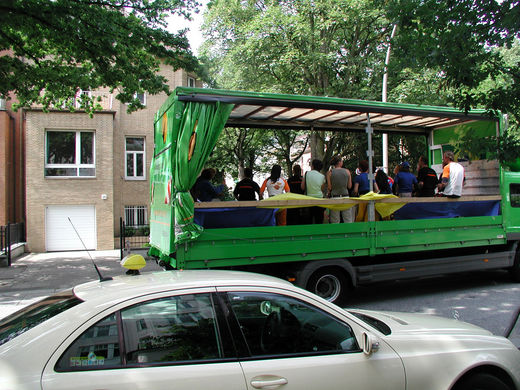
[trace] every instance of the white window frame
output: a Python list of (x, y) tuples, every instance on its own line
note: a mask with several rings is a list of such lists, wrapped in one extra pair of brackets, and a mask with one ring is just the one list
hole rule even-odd
[[(134, 98), (139, 100), (143, 106), (146, 106), (147, 97), (145, 92), (139, 93), (136, 92), (134, 95)], [(141, 100), (139, 97), (139, 95), (142, 95), (143, 97)]]
[(190, 87), (196, 87), (196, 79), (194, 77), (188, 76), (187, 79), (187, 86)]
[[(44, 176), (47, 178), (55, 178), (64, 179), (77, 178), (81, 179), (86, 178), (96, 178), (96, 132), (92, 130), (52, 129), (45, 129), (45, 153)], [(48, 133), (51, 132), (75, 133), (75, 163), (71, 164), (58, 164), (48, 163)], [(92, 133), (93, 139), (92, 158), (94, 163), (88, 164), (81, 164), (81, 133)], [(45, 171), (47, 169), (61, 169), (59, 168), (68, 169), (76, 168), (76, 175), (66, 176), (57, 176), (47, 175)], [(94, 176), (80, 176), (79, 173), (80, 168), (94, 168)]]
[[(132, 206), (124, 206), (124, 219), (126, 227), (139, 227), (148, 225), (148, 213), (147, 206), (142, 206), (134, 205)], [(130, 224), (128, 219), (129, 213), (132, 213), (133, 222), (139, 221), (140, 213), (142, 213), (141, 218), (144, 222), (144, 224)]]
[[(125, 180), (146, 180), (146, 136), (131, 136), (127, 135), (125, 138), (125, 154), (124, 156), (125, 160), (124, 164), (125, 174)], [(143, 151), (127, 151), (127, 138), (143, 138)], [(138, 153), (143, 155), (143, 176), (134, 175), (137, 170), (137, 157)], [(133, 165), (134, 176), (128, 176), (128, 165), (127, 167), (128, 161), (128, 157), (129, 153), (134, 155), (133, 161), (134, 167)]]
[(92, 97), (92, 91), (88, 90), (80, 90), (77, 94), (75, 98), (75, 108), (79, 109), (81, 106), (81, 99), (82, 95), (85, 95), (90, 98)]

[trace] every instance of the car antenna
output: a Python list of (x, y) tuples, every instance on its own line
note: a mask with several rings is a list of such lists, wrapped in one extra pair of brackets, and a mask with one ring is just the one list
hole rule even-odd
[(81, 237), (75, 227), (70, 218), (71, 217), (67, 217), (74, 230), (90, 258), (95, 269), (99, 277), (99, 281), (101, 282), (110, 280), (114, 280), (113, 279), (112, 277), (103, 277), (97, 266), (94, 261), (89, 251), (81, 238)]

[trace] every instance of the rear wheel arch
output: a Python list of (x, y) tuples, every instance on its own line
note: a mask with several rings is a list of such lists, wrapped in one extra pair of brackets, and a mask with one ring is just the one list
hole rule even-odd
[(517, 241), (514, 245), (515, 249), (516, 248), (514, 261), (513, 265), (509, 270), (511, 277), (514, 282), (520, 282), (520, 242)]
[[(328, 300), (338, 304), (344, 303), (347, 300), (350, 293), (356, 285), (356, 273), (354, 268), (348, 260), (344, 259), (332, 259), (315, 261), (304, 264), (298, 273), (297, 281), (297, 285), (319, 295)], [(322, 294), (318, 293), (317, 288), (318, 282), (326, 289), (333, 289), (330, 291), (322, 291)], [(336, 287), (340, 289), (337, 293), (333, 291)]]
[[(474, 389), (491, 390), (500, 390), (504, 389), (509, 390), (516, 390), (515, 384), (509, 374), (501, 368), (493, 365), (486, 365), (473, 368), (462, 375), (450, 389), (451, 390), (470, 390)], [(500, 381), (506, 388), (497, 388), (498, 382), (491, 387), (484, 387), (484, 382), (486, 379), (491, 386), (491, 378), (494, 378)], [(472, 381), (475, 381), (482, 384), (483, 387), (471, 387)]]

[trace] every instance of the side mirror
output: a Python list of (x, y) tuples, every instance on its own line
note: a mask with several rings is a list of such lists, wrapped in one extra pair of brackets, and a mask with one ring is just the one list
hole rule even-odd
[(362, 348), (365, 355), (369, 356), (373, 353), (379, 350), (379, 341), (376, 336), (367, 333), (363, 333), (362, 338)]

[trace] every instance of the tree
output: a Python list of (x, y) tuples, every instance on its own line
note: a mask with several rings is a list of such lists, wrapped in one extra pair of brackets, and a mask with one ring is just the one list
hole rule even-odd
[[(19, 105), (26, 106), (37, 103), (46, 107), (55, 106), (73, 109), (74, 105), (73, 98), (79, 90), (89, 90), (105, 87), (118, 91), (116, 98), (128, 105), (128, 111), (143, 107), (134, 94), (146, 92), (153, 94), (169, 91), (165, 78), (157, 74), (160, 60), (176, 68), (195, 69), (196, 61), (191, 53), (184, 31), (173, 34), (165, 30), (166, 24), (165, 19), (168, 14), (181, 14), (188, 17), (198, 4), (193, 0), (56, 0), (52, 1), (30, 0), (5, 0), (0, 3), (0, 52), (5, 51), (0, 58), (0, 96), (7, 99), (10, 93), (16, 95)], [(98, 108), (93, 99), (81, 98), (82, 108), (90, 112)]]
[(213, 61), (215, 77), (219, 85), (225, 88), (263, 90), (261, 91), (374, 99), (379, 93), (385, 52), (381, 44), (385, 41), (391, 27), (383, 12), (373, 6), (371, 0), (266, 0), (262, 1), (216, 0), (209, 4), (203, 27), (208, 42), (202, 51), (205, 57)]
[[(453, 0), (442, 2), (435, 0), (380, 0), (381, 4), (386, 6), (388, 17), (396, 22), (399, 28), (394, 45), (394, 58), (409, 68), (417, 70), (428, 69), (436, 69), (443, 73), (441, 79), (443, 84), (454, 92), (451, 99), (457, 107), (466, 110), (477, 107), (485, 108), (491, 111), (500, 110), (504, 112), (518, 113), (520, 109), (520, 60), (511, 62), (504, 50), (517, 46), (520, 35), (520, 0)], [(494, 86), (490, 89), (482, 89), (490, 83)]]
[[(372, 0), (292, 0), (230, 1), (214, 0), (209, 4), (203, 28), (207, 38), (206, 44), (202, 49), (202, 57), (214, 76), (215, 85), (231, 89), (356, 98), (376, 100), (379, 96), (384, 62), (385, 49), (383, 43), (387, 41), (391, 26), (382, 10), (374, 6)], [(311, 148), (313, 157), (329, 160), (334, 151), (334, 146), (328, 142), (335, 139), (328, 131), (311, 134)], [(279, 164), (288, 166), (289, 150), (278, 151)], [(274, 141), (278, 148), (291, 143)]]
[(214, 150), (207, 163), (208, 166), (217, 166), (233, 177), (238, 178), (243, 178), (243, 169), (249, 167), (257, 171), (261, 171), (265, 170), (265, 166), (259, 162), (266, 153), (268, 146), (268, 139), (270, 135), (268, 131), (263, 130), (240, 128), (225, 128), (221, 134), (218, 140)]

